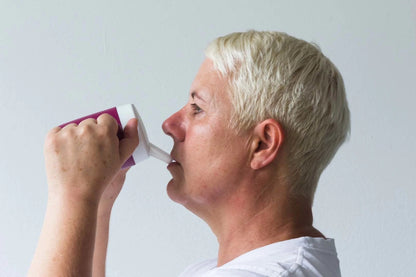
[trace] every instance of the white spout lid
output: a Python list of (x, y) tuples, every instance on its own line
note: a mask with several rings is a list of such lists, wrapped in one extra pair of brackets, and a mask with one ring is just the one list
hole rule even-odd
[(138, 147), (134, 151), (132, 156), (136, 164), (143, 160), (147, 159), (150, 155), (164, 162), (168, 163), (172, 160), (169, 154), (164, 151), (158, 147), (149, 142), (147, 135), (146, 130), (139, 114), (137, 110), (133, 104), (129, 104), (125, 105), (119, 106), (116, 107), (123, 129), (131, 118), (138, 118), (138, 127), (139, 143)]

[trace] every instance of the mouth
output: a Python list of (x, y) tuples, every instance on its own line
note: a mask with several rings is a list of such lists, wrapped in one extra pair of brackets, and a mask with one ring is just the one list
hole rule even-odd
[(175, 166), (180, 166), (181, 164), (177, 161), (174, 159), (172, 159), (170, 163), (168, 165), (168, 169)]
[[(177, 162), (173, 160), (173, 161), (168, 164), (167, 168), (172, 174), (172, 170), (175, 168), (179, 168), (180, 166), (181, 165)], [(175, 169), (174, 171), (176, 171)]]
[(172, 149), (172, 151), (170, 153), (171, 160), (167, 167), (167, 169), (168, 169), (182, 165), (181, 164), (181, 163), (177, 161), (177, 151), (174, 150), (176, 149)]

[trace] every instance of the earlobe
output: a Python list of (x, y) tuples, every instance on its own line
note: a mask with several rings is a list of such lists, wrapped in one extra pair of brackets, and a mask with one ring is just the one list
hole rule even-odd
[(277, 121), (273, 119), (268, 119), (261, 122), (255, 126), (253, 135), (252, 147), (253, 153), (251, 163), (251, 167), (256, 170), (264, 167), (268, 165), (273, 162), (280, 152), (284, 139), (284, 134), (283, 129)]

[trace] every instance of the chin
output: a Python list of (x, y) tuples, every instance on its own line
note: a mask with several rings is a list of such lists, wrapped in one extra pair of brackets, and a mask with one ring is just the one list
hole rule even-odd
[(184, 190), (184, 185), (176, 180), (173, 179), (169, 181), (167, 187), (167, 193), (170, 199), (175, 202), (181, 205), (188, 210), (204, 220), (209, 218), (209, 214), (205, 210), (206, 206), (206, 202), (202, 201), (202, 202), (195, 201), (191, 195)]
[(184, 198), (185, 198), (182, 192), (180, 184), (176, 180), (172, 179), (171, 179), (167, 185), (167, 192), (168, 196), (171, 200), (180, 204), (184, 204)]

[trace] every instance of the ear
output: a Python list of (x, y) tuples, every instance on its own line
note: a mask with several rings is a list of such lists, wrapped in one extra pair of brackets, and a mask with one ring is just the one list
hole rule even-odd
[(253, 140), (251, 145), (253, 153), (250, 165), (254, 170), (259, 169), (264, 167), (271, 163), (276, 157), (278, 153), (282, 146), (284, 139), (284, 132), (282, 127), (276, 120), (272, 119), (266, 119), (255, 126), (253, 133)]

